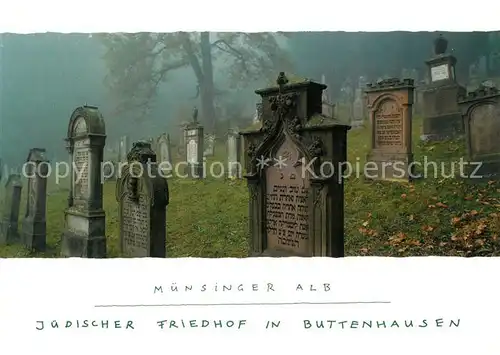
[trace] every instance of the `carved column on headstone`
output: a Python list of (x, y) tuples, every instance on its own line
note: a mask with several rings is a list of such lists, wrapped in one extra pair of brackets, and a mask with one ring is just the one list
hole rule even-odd
[(46, 249), (46, 209), (47, 179), (49, 163), (46, 157), (46, 151), (42, 148), (34, 148), (30, 150), (23, 173), (27, 178), (27, 205), (24, 219), (22, 225), (22, 232), (21, 236), (23, 244), (30, 250), (44, 252)]
[(120, 245), (122, 255), (128, 257), (166, 257), (166, 208), (169, 203), (169, 194), (167, 181), (162, 175), (157, 164), (156, 155), (149, 142), (139, 141), (134, 144), (128, 155), (128, 165), (124, 167), (122, 178), (118, 180), (116, 187), (116, 198), (119, 205), (119, 213)]
[(367, 85), (368, 106), (372, 131), (371, 150), (367, 157), (367, 163), (374, 167), (366, 171), (365, 177), (369, 179), (394, 180), (408, 181), (415, 177), (413, 168), (412, 139), (412, 111), (414, 84), (412, 79), (387, 79)]
[(103, 208), (103, 192), (102, 169), (103, 158), (106, 135), (104, 119), (96, 106), (82, 106), (74, 110), (69, 121), (66, 141), (68, 149), (71, 155), (70, 162), (70, 173), (71, 181), (68, 202), (68, 208), (64, 211), (65, 217), (65, 226), (61, 238), (61, 257), (106, 258), (105, 212)]
[(256, 91), (261, 97), (264, 110), (261, 128), (252, 127), (241, 132), (249, 158), (246, 164), (249, 199), (249, 214), (250, 252), (252, 256), (319, 256), (340, 257), (344, 255), (343, 234), (343, 181), (341, 173), (336, 169), (329, 172), (323, 165), (339, 167), (346, 161), (346, 137), (349, 126), (332, 124), (331, 120), (319, 123), (312, 119), (317, 114), (322, 103), (322, 92), (327, 86), (309, 81), (291, 84), (282, 72), (277, 78), (277, 86)]
[(478, 178), (500, 179), (500, 145), (497, 143), (500, 135), (500, 91), (495, 87), (489, 87), (481, 86), (477, 89), (470, 92), (466, 95), (459, 97), (459, 105), (464, 121), (468, 160), (469, 164), (465, 165), (467, 177), (478, 180)]
[(2, 220), (0, 221), (1, 225), (0, 236), (0, 245), (5, 244), (15, 244), (20, 242), (20, 238), (18, 230), (18, 223), (19, 217), (22, 186), (21, 178), (20, 174), (10, 174), (5, 185), (5, 198), (3, 206), (4, 207), (3, 212)]
[(198, 121), (198, 110), (194, 107), (193, 114), (193, 121), (185, 126), (186, 158), (185, 160), (186, 164), (185, 175), (188, 177), (201, 179), (205, 177), (203, 158), (204, 149), (203, 145), (204, 141), (203, 126)]

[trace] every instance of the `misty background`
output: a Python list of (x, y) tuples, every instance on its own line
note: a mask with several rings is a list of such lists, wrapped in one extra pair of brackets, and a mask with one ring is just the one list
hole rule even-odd
[[(164, 35), (135, 34), (133, 38), (108, 38), (104, 35), (74, 34), (0, 34), (0, 159), (11, 166), (20, 166), (25, 160), (31, 147), (46, 148), (49, 160), (66, 160), (65, 139), (70, 115), (76, 107), (86, 104), (98, 106), (106, 121), (107, 147), (116, 144), (120, 136), (127, 134), (132, 141), (149, 137), (156, 137), (167, 130), (175, 140), (179, 133), (178, 125), (183, 121), (190, 120), (193, 106), (201, 107), (202, 116), (214, 116), (214, 122), (207, 122), (210, 130), (221, 131), (232, 126), (240, 126), (253, 118), (258, 97), (253, 91), (273, 83), (280, 71), (319, 81), (325, 75), (330, 101), (340, 100), (345, 86), (356, 86), (361, 75), (370, 81), (385, 77), (401, 77), (402, 70), (417, 69), (420, 79), (425, 80), (426, 70), (425, 62), (432, 56), (433, 41), (438, 33), (423, 32), (357, 33), (329, 32), (301, 32), (286, 34), (275, 39), (272, 35), (251, 35), (211, 34), (212, 53), (207, 57), (202, 34), (199, 48), (193, 49), (194, 57), (198, 58), (204, 76), (198, 75), (187, 45), (196, 41), (176, 34)], [(444, 33), (449, 42), (448, 51), (457, 57), (456, 75), (461, 85), (468, 86), (472, 68), (481, 73), (482, 79), (500, 77), (500, 32)], [(155, 70), (162, 75), (156, 87), (146, 85), (139, 79), (146, 78), (152, 83), (158, 78), (149, 74)], [(154, 62), (151, 54), (159, 54)], [(154, 40), (164, 45), (161, 49)], [(206, 78), (214, 82), (208, 85)]]

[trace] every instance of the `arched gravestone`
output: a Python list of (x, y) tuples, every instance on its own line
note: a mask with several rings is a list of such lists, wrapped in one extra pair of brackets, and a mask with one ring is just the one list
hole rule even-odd
[(24, 167), (23, 172), (27, 179), (27, 205), (22, 225), (22, 232), (21, 236), (23, 244), (30, 250), (44, 252), (46, 249), (46, 211), (47, 179), (49, 162), (46, 158), (46, 149), (38, 148), (31, 149)]
[(487, 87), (481, 86), (476, 90), (468, 93), (468, 95), (459, 97), (459, 103), (464, 121), (466, 136), (466, 143), (469, 162), (475, 162), (475, 164), (466, 164), (466, 175), (471, 178), (483, 177), (493, 178), (491, 177), (500, 178), (500, 144), (498, 143), (500, 135), (500, 93), (498, 89), (494, 87)]
[(105, 212), (103, 206), (103, 190), (102, 171), (103, 156), (106, 137), (105, 122), (97, 107), (91, 106), (84, 106), (76, 108), (70, 118), (67, 135), (66, 142), (70, 160), (70, 188), (68, 200), (68, 207), (65, 211), (65, 228), (62, 235), (61, 250), (61, 256), (66, 257), (106, 258)]
[(116, 186), (116, 199), (119, 205), (119, 223), (121, 252), (124, 257), (166, 257), (166, 208), (169, 202), (168, 182), (162, 175), (156, 162), (156, 156), (149, 142), (141, 141), (134, 144), (127, 157), (128, 163), (123, 169), (123, 173)]
[[(277, 82), (278, 86), (256, 91), (262, 98), (263, 109), (262, 124), (241, 132), (249, 159), (245, 162), (247, 172), (246, 176), (249, 192), (249, 232), (251, 240), (250, 256), (313, 256), (342, 257), (344, 253), (344, 200), (343, 179), (338, 168), (346, 162), (346, 139), (349, 126), (338, 124), (338, 122), (322, 114), (322, 92), (327, 85), (306, 81), (290, 84), (284, 73), (280, 73)], [(329, 167), (334, 167), (333, 172)]]
[(368, 84), (366, 91), (372, 131), (371, 149), (367, 157), (367, 164), (364, 169), (365, 177), (369, 179), (379, 180), (391, 180), (408, 181), (415, 177), (413, 166), (412, 141), (412, 111), (414, 84), (412, 79), (403, 79), (391, 78)]
[(5, 185), (5, 198), (3, 206), (3, 213), (1, 222), (0, 239), (0, 245), (5, 244), (14, 244), (19, 242), (20, 238), (18, 230), (18, 225), (22, 187), (21, 177), (20, 174), (10, 174)]

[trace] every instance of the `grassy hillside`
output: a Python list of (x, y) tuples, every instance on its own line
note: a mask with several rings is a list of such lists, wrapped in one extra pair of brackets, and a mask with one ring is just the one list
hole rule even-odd
[[(428, 255), (473, 256), (500, 255), (498, 240), (500, 233), (500, 184), (495, 181), (474, 182), (466, 180), (439, 176), (434, 177), (432, 168), (428, 177), (410, 184), (378, 182), (367, 183), (358, 177), (348, 177), (345, 182), (345, 240), (347, 256), (364, 255), (389, 256)], [(245, 257), (247, 250), (247, 190), (245, 181), (210, 178), (202, 181), (179, 179), (170, 179), (171, 201), (167, 209), (167, 252), (170, 257)], [(58, 185), (49, 180), (49, 195), (47, 205), (47, 219), (48, 243), (52, 250), (44, 254), (31, 254), (20, 246), (0, 246), (0, 257), (53, 257), (58, 255), (60, 237), (63, 226), (63, 211), (66, 205), (67, 191), (65, 181)], [(446, 173), (450, 172), (452, 162), (458, 162), (464, 155), (463, 141), (453, 141), (436, 144), (423, 144), (418, 141), (421, 122), (416, 119), (414, 129), (414, 146), (415, 160), (442, 163)], [(108, 251), (110, 258), (119, 256), (117, 205), (114, 195), (114, 183), (109, 182), (104, 185), (104, 203), (107, 223)], [(365, 128), (349, 132), (348, 140), (349, 161), (353, 163), (359, 159), (362, 164), (368, 151), (369, 139), (369, 130)], [(215, 159), (224, 162), (224, 145), (218, 146)], [(22, 210), (26, 202), (23, 196)]]

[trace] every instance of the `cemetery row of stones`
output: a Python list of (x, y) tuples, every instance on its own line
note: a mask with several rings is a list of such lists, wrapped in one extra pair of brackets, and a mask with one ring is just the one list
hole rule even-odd
[[(243, 139), (246, 156), (244, 165), (249, 193), (249, 256), (317, 256), (340, 257), (344, 256), (344, 183), (340, 169), (325, 177), (323, 165), (342, 166), (347, 160), (347, 133), (350, 127), (323, 113), (324, 105), (323, 95), (326, 85), (307, 80), (299, 83), (290, 83), (283, 72), (277, 78), (277, 86), (256, 91), (261, 97), (261, 117), (258, 123), (238, 133)], [(481, 87), (465, 96), (465, 90), (457, 84), (454, 74), (455, 59), (437, 48), (434, 58), (427, 62), (432, 80), (424, 97), (429, 108), (424, 119), (424, 133), (427, 139), (445, 139), (465, 134), (469, 160), (482, 163), (482, 175), (500, 176), (500, 146), (494, 143), (500, 132), (500, 93), (494, 88)], [(61, 242), (61, 257), (106, 258), (105, 216), (101, 172), (106, 135), (103, 117), (96, 107), (84, 106), (76, 109), (70, 119), (66, 142), (74, 169), (86, 166), (83, 174), (72, 174)], [(150, 142), (140, 141), (134, 144), (127, 155), (128, 164), (124, 166), (116, 182), (116, 197), (119, 207), (119, 235), (122, 255), (136, 257), (166, 257), (166, 208), (169, 202), (168, 182), (159, 171), (156, 155)], [(412, 112), (414, 83), (412, 79), (388, 79), (366, 85), (367, 105), (372, 131), (371, 149), (366, 161), (378, 164), (400, 162), (406, 166), (405, 175), (396, 178), (406, 181), (411, 180), (412, 144)], [(18, 237), (17, 226), (22, 185), (18, 176), (11, 175), (7, 182), (7, 197), (1, 231), (1, 243), (19, 241), (32, 250), (43, 251), (46, 246), (46, 172), (41, 167), (45, 160), (44, 149), (32, 149), (27, 160), (31, 162), (27, 187), (27, 208)], [(203, 127), (198, 123), (196, 111), (192, 123), (185, 127), (187, 170), (197, 172), (196, 177), (203, 176), (201, 160), (203, 153)], [(396, 176), (384, 170), (383, 174), (370, 177), (376, 179), (395, 180)], [(264, 156), (270, 161), (280, 161), (284, 158), (293, 164), (261, 164)], [(303, 174), (304, 165), (308, 166), (307, 174)], [(152, 171), (151, 175), (141, 172)], [(161, 159), (168, 159), (160, 153)]]

